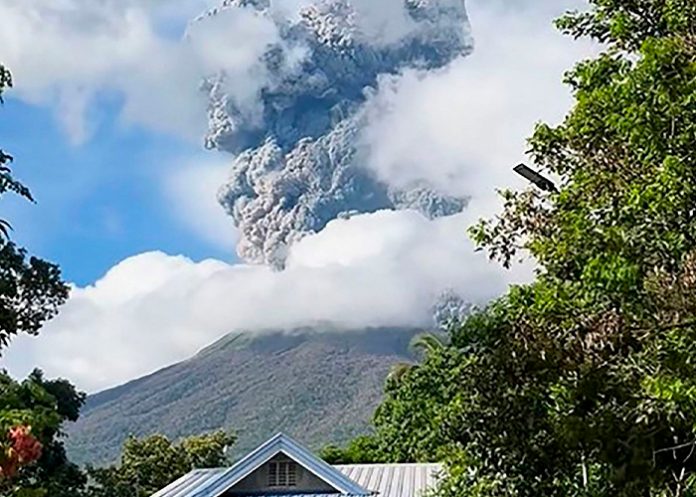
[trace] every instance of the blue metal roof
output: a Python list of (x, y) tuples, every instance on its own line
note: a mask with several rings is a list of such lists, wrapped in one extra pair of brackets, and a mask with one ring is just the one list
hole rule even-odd
[[(224, 493), (278, 454), (282, 453), (292, 459), (336, 490), (334, 494), (324, 494), (333, 497), (369, 497), (375, 493), (364, 488), (324, 461), (316, 457), (307, 449), (284, 434), (278, 434), (246, 456), (230, 468), (203, 470), (195, 470), (156, 493), (151, 497), (218, 497)], [(285, 493), (271, 496), (264, 493), (264, 497), (285, 497)], [(294, 493), (293, 497), (303, 497)]]
[(151, 497), (187, 497), (203, 490), (215, 481), (222, 474), (227, 470), (224, 467), (219, 469), (199, 470), (195, 470), (185, 475), (171, 484), (157, 492)]
[(255, 450), (230, 468), (207, 469), (193, 471), (156, 493), (151, 497), (219, 497), (280, 452), (293, 459), (335, 489), (334, 493), (305, 494), (301, 493), (265, 493), (261, 495), (235, 495), (235, 497), (424, 497), (426, 491), (435, 487), (442, 473), (442, 466), (438, 464), (375, 464), (331, 466), (285, 435), (279, 434)]
[[(196, 470), (189, 473), (172, 484), (156, 493), (151, 497), (188, 497), (202, 491), (204, 495), (216, 495), (207, 493), (206, 489), (214, 487), (215, 481), (228, 469), (224, 468), (219, 469), (205, 470)], [(310, 494), (282, 494), (264, 494), (263, 497), (362, 497), (338, 493)], [(257, 495), (239, 495), (238, 497), (260, 497)]]
[(374, 492), (380, 497), (423, 497), (427, 495), (427, 491), (435, 488), (443, 474), (443, 468), (442, 464), (422, 463), (408, 463), (406, 464), (374, 464), (340, 465), (335, 467), (355, 482)]
[[(443, 468), (441, 464), (361, 464), (359, 465), (340, 465), (334, 467), (357, 483), (372, 491), (379, 497), (424, 497), (427, 491), (435, 487), (442, 474)], [(197, 470), (190, 473), (171, 485), (154, 495), (153, 497), (186, 497), (199, 490), (203, 490), (210, 485), (225, 472), (226, 468), (206, 470)], [(309, 494), (264, 494), (263, 497), (363, 497), (354, 495), (337, 493)], [(239, 495), (238, 497), (260, 497), (257, 495)]]
[[(223, 473), (227, 472), (227, 468), (219, 468), (221, 469), (203, 470), (196, 470), (189, 473), (172, 484), (156, 493), (151, 497), (187, 497), (201, 493), (201, 495), (212, 496), (217, 494), (209, 492), (216, 486), (215, 483)], [(280, 494), (264, 494), (263, 497), (362, 497), (337, 493), (313, 494)], [(257, 495), (238, 495), (237, 497), (260, 497)]]

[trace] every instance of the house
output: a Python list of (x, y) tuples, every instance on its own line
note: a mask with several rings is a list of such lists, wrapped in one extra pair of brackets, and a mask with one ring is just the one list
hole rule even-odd
[(384, 464), (340, 465), (332, 466), (317, 457), (300, 444), (283, 434), (278, 434), (266, 442), (229, 468), (194, 470), (153, 495), (152, 497), (422, 497), (425, 491), (434, 487), (442, 468), (437, 464)]

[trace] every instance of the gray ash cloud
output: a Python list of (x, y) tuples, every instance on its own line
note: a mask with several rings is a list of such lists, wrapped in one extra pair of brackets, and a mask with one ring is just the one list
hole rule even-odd
[[(381, 181), (366, 167), (361, 132), (367, 124), (365, 105), (370, 93), (377, 89), (380, 79), (410, 68), (435, 70), (470, 52), (472, 45), (463, 0), (387, 0), (383, 3), (372, 0), (320, 0), (299, 5), (296, 17), (280, 15), (273, 0), (226, 0), (202, 17), (218, 15), (229, 9), (253, 9), (276, 24), (280, 39), (268, 47), (260, 64), (266, 81), (253, 104), (237, 101), (224, 72), (207, 79), (204, 87), (209, 96), (209, 129), (206, 146), (235, 155), (228, 182), (219, 191), (219, 202), (234, 219), (241, 234), (237, 252), (246, 262), (263, 263), (282, 269), (289, 245), (307, 234), (319, 232), (333, 219), (386, 209), (415, 209), (432, 218), (454, 214), (466, 208), (467, 199), (445, 195), (435, 190), (425, 178), (398, 190)], [(375, 8), (399, 9), (388, 13), (389, 18), (381, 19)]]

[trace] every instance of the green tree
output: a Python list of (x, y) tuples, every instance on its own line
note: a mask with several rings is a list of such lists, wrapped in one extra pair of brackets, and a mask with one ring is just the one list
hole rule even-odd
[(447, 346), (447, 337), (441, 334), (429, 332), (430, 333), (421, 333), (413, 337), (410, 344), (410, 348), (417, 353), (426, 356), (440, 352)]
[[(36, 371), (23, 383), (17, 383), (4, 372), (0, 370), (0, 489), (3, 495), (32, 496), (49, 495), (53, 497), (72, 496), (84, 482), (84, 477), (77, 467), (68, 462), (63, 445), (62, 422), (76, 420), (85, 396), (64, 380), (46, 381), (40, 371)], [(21, 333), (36, 335), (44, 323), (55, 315), (68, 296), (68, 286), (62, 281), (59, 268), (55, 265), (34, 257), (29, 257), (24, 249), (18, 246), (9, 239), (10, 224), (5, 220), (0, 220), (0, 352), (9, 345), (12, 338)], [(28, 188), (14, 177), (11, 167), (12, 157), (0, 148), (0, 194), (13, 193), (33, 202), (33, 198)], [(0, 63), (0, 104), (4, 90), (12, 86), (11, 73)]]
[(534, 165), (558, 181), (558, 192), (544, 193), (533, 189), (502, 192), (503, 213), (472, 228), (474, 240), (508, 268), (519, 256), (531, 256), (539, 263), (536, 282), (516, 288), (451, 331), (452, 348), (426, 356), (420, 366), (387, 386), (386, 397), (375, 418), (379, 446), (397, 448), (388, 457), (395, 460), (448, 459), (450, 472), (440, 491), (443, 496), (694, 496), (696, 472), (696, 194), (696, 3), (691, 0), (591, 0), (588, 11), (569, 14), (557, 22), (561, 30), (575, 37), (589, 36), (604, 43), (607, 50), (597, 58), (579, 63), (566, 77), (577, 103), (561, 126), (538, 125), (529, 143)]
[[(445, 452), (435, 428), (439, 421), (430, 406), (438, 408), (439, 404), (431, 401), (437, 396), (443, 400), (441, 387), (447, 384), (440, 378), (433, 374), (441, 365), (440, 360), (449, 356), (448, 337), (440, 332), (424, 332), (413, 337), (408, 347), (420, 359), (422, 363), (400, 362), (393, 365), (387, 378), (385, 388), (385, 399), (374, 415), (375, 434), (361, 436), (352, 440), (343, 448), (333, 445), (325, 446), (320, 453), (321, 458), (332, 464), (357, 464), (381, 462), (410, 462), (439, 460), (437, 455)], [(422, 396), (422, 390), (427, 391), (428, 396)]]
[[(31, 464), (18, 468), (17, 473), (0, 479), (0, 495), (30, 495), (47, 495), (59, 497), (75, 497), (86, 481), (84, 476), (78, 467), (68, 461), (63, 443), (64, 437), (62, 426), (65, 422), (77, 420), (85, 396), (65, 380), (46, 380), (41, 371), (35, 370), (26, 380), (20, 383), (14, 380), (4, 372), (0, 372), (0, 433), (7, 434), (16, 426), (31, 426), (31, 433), (40, 443), (40, 458)], [(6, 437), (4, 443), (0, 441), (0, 447), (7, 444)]]
[(335, 445), (330, 445), (326, 446), (319, 452), (319, 456), (325, 461), (332, 465), (341, 464), (366, 464), (384, 461), (385, 457), (379, 446), (377, 438), (371, 435), (364, 435), (355, 438), (348, 443), (347, 446), (342, 448)]
[(34, 257), (28, 257), (25, 250), (16, 246), (12, 241), (0, 241), (0, 354), (4, 348), (8, 346), (12, 338), (21, 332), (36, 336), (45, 322), (56, 315), (60, 306), (64, 303), (68, 296), (68, 288), (61, 279), (60, 269), (55, 265)]
[(2, 95), (6, 88), (12, 87), (12, 77), (10, 72), (4, 65), (0, 63), (0, 103), (2, 103)]
[(497, 219), (483, 222), (471, 231), (482, 247), (508, 267), (522, 249), (540, 264), (535, 283), (515, 289), (453, 333), (453, 342), (469, 361), (458, 408), (449, 412), (452, 427), (447, 436), (463, 450), (458, 481), (451, 480), (454, 495), (468, 487), (473, 495), (610, 495), (641, 496), (684, 495), (693, 492), (696, 404), (695, 296), (696, 210), (696, 3), (678, 0), (592, 0), (590, 11), (566, 16), (557, 24), (573, 36), (591, 36), (607, 44), (608, 50), (596, 59), (580, 63), (566, 78), (577, 100), (574, 109), (559, 127), (539, 125), (529, 143), (535, 165), (558, 179), (559, 193), (544, 194), (534, 190), (503, 193), (505, 209)]
[[(447, 346), (447, 337), (442, 333), (424, 332), (416, 335), (412, 338), (409, 344), (409, 348), (413, 354), (422, 358), (441, 351)], [(411, 362), (398, 362), (391, 367), (387, 381), (398, 381), (407, 373), (418, 365)]]
[[(62, 281), (59, 267), (35, 257), (28, 257), (25, 250), (15, 245), (9, 238), (10, 224), (5, 220), (0, 220), (0, 354), (14, 336), (21, 333), (36, 335), (44, 323), (56, 315), (59, 307), (65, 302), (68, 296), (68, 286)], [(24, 184), (14, 178), (11, 168), (12, 157), (0, 148), (0, 196), (9, 192), (14, 193), (30, 201), (34, 201), (30, 191)], [(12, 85), (11, 75), (7, 69), (0, 64), (0, 102), (4, 90)]]
[(383, 462), (432, 462), (441, 460), (450, 452), (451, 448), (446, 429), (448, 407), (461, 389), (463, 358), (459, 351), (453, 348), (444, 346), (429, 352), (417, 366), (410, 369), (400, 377), (389, 377), (386, 382), (384, 400), (377, 409), (373, 419), (379, 452), (382, 456)]
[(180, 443), (174, 443), (162, 435), (155, 435), (140, 439), (131, 436), (124, 444), (120, 464), (106, 468), (90, 468), (88, 471), (91, 482), (85, 494), (89, 497), (147, 497), (194, 469), (221, 467), (227, 464), (226, 451), (236, 440), (236, 436), (220, 431), (213, 433), (185, 438)]

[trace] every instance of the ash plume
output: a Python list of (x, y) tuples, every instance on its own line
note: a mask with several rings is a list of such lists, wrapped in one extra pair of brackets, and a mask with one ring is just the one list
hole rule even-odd
[(397, 190), (381, 181), (366, 167), (361, 132), (367, 125), (366, 101), (377, 88), (381, 78), (397, 75), (405, 69), (435, 70), (470, 52), (472, 44), (463, 0), (324, 0), (299, 2), (295, 0), (226, 0), (200, 18), (220, 15), (231, 9), (249, 9), (274, 23), (279, 39), (267, 48), (259, 69), (267, 80), (252, 102), (241, 101), (230, 88), (234, 83), (222, 72), (206, 80), (204, 88), (209, 98), (209, 131), (206, 138), (207, 147), (232, 154), (234, 158), (228, 181), (219, 190), (219, 202), (233, 218), (240, 232), (238, 255), (247, 262), (268, 264), (279, 269), (284, 267), (288, 248), (307, 234), (320, 232), (333, 219), (388, 209), (415, 209), (431, 218), (451, 215), (463, 211), (468, 200), (438, 192), (425, 177)]

